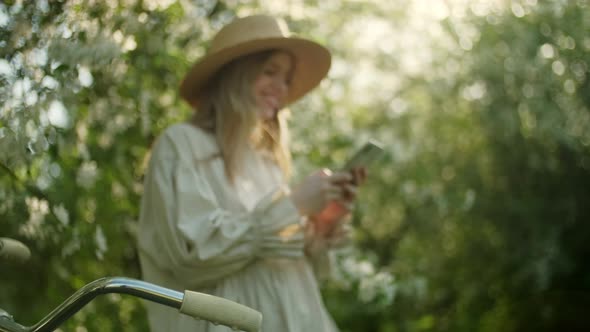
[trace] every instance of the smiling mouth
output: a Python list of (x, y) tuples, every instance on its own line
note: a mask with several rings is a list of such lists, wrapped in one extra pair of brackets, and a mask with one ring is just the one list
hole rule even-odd
[(276, 111), (280, 108), (278, 100), (276, 97), (266, 97), (265, 99), (264, 97), (265, 103), (268, 107), (274, 111)]

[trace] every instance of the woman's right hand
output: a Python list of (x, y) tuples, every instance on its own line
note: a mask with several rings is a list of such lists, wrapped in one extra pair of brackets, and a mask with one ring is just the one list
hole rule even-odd
[(329, 202), (337, 201), (341, 201), (346, 198), (346, 193), (343, 189), (343, 184), (351, 182), (353, 178), (349, 172), (337, 172), (333, 173), (328, 169), (323, 169), (314, 173), (307, 177), (292, 190), (291, 197), (295, 205), (301, 214), (309, 216), (319, 213), (327, 206)]

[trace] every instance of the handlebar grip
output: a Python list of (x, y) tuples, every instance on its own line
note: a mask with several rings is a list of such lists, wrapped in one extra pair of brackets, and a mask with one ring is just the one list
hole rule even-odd
[(0, 238), (0, 261), (8, 261), (23, 262), (29, 259), (31, 253), (28, 247), (19, 241), (7, 238)]
[(262, 321), (262, 314), (251, 308), (226, 299), (201, 293), (186, 290), (184, 294), (184, 298), (179, 312), (195, 317), (203, 319), (211, 322), (228, 326), (236, 330), (242, 330), (248, 332), (259, 332)]

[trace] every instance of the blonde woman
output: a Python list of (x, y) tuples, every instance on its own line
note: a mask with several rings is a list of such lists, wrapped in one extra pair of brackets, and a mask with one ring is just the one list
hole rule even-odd
[[(143, 279), (177, 290), (189, 289), (208, 293), (236, 301), (263, 312), (263, 332), (299, 332), (338, 331), (321, 299), (313, 266), (323, 266), (329, 248), (344, 237), (341, 225), (356, 191), (356, 183), (364, 177), (362, 170), (354, 173), (317, 171), (291, 189), (287, 186), (291, 163), (283, 108), (301, 97), (319, 84), (330, 68), (330, 53), (320, 45), (308, 40), (291, 37), (280, 22), (271, 17), (258, 15), (237, 19), (221, 29), (212, 41), (209, 52), (191, 68), (181, 86), (180, 95), (196, 109), (190, 122), (173, 125), (163, 132), (154, 146), (146, 178), (140, 218), (139, 248)], [(194, 320), (161, 306), (148, 305), (148, 314), (152, 331), (230, 331), (228, 328)]]

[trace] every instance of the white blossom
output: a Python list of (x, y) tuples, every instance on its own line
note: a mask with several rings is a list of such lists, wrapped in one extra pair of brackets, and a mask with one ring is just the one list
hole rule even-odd
[(66, 258), (70, 256), (79, 250), (81, 246), (79, 233), (78, 229), (75, 228), (72, 233), (72, 239), (63, 246), (62, 249), (61, 254), (62, 258)]
[(82, 164), (78, 170), (77, 175), (77, 179), (76, 177), (77, 184), (84, 188), (88, 189), (92, 187), (95, 183), (97, 179), (98, 174), (98, 170), (97, 165), (95, 161), (87, 161)]
[(390, 303), (393, 299), (395, 295), (396, 287), (394, 283), (394, 278), (391, 274), (384, 272), (379, 272), (379, 273), (363, 278), (360, 283), (359, 288), (359, 299), (366, 303), (370, 302), (374, 300), (379, 296), (383, 296), (386, 303)]
[(64, 204), (60, 204), (56, 206), (54, 206), (53, 211), (54, 215), (55, 215), (62, 225), (67, 226), (69, 225), (69, 214), (67, 210), (63, 205)]
[(343, 272), (353, 278), (361, 278), (365, 277), (374, 273), (374, 267), (369, 261), (363, 260), (358, 260), (353, 257), (348, 257), (343, 260), (342, 265)]
[(95, 238), (94, 238), (96, 246), (95, 254), (100, 261), (104, 258), (104, 254), (108, 249), (107, 240), (102, 229), (99, 224), (97, 225), (95, 233)]
[(25, 200), (28, 209), (29, 217), (28, 221), (20, 227), (20, 232), (26, 236), (33, 238), (42, 236), (42, 225), (45, 220), (45, 216), (49, 213), (49, 205), (47, 201), (36, 197), (27, 197)]

